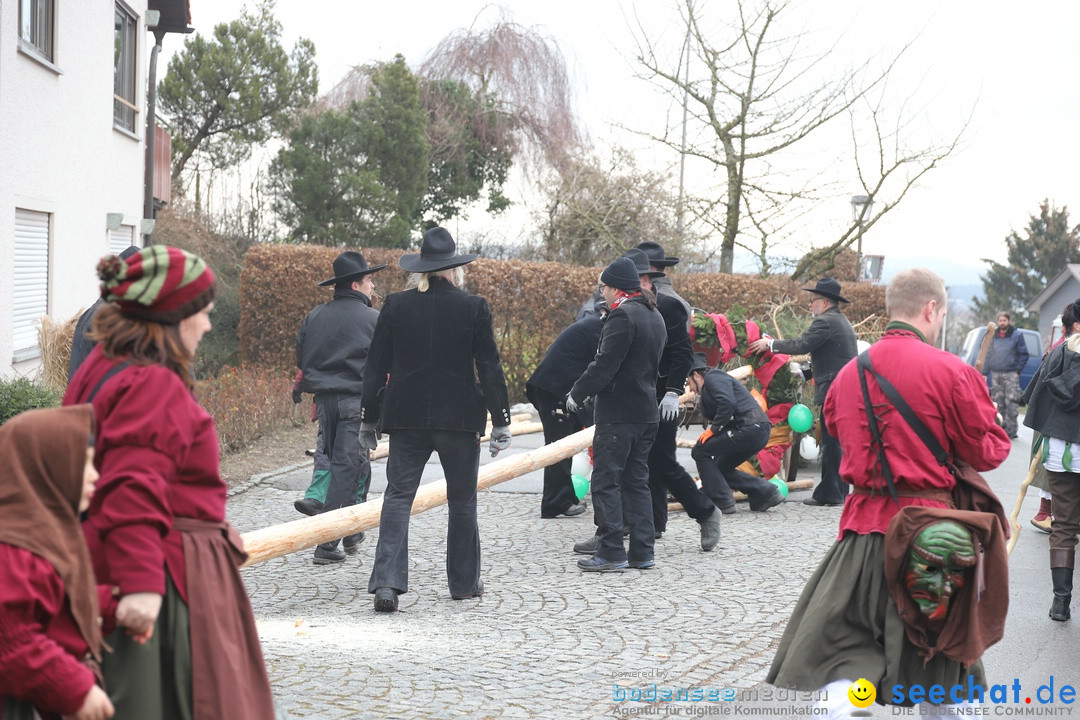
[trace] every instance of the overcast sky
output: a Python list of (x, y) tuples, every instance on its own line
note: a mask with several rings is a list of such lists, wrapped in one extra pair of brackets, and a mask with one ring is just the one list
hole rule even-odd
[[(1078, 136), (1080, 49), (1074, 35), (1080, 24), (1080, 2), (1038, 0), (1020, 3), (983, 3), (959, 0), (910, 0), (904, 3), (871, 3), (836, 0), (812, 0), (807, 25), (819, 39), (845, 34), (845, 56), (857, 57), (897, 47), (898, 42), (920, 36), (891, 85), (910, 94), (929, 132), (950, 133), (975, 109), (963, 147), (864, 237), (864, 253), (883, 254), (900, 265), (905, 258), (931, 257), (981, 270), (980, 257), (1004, 260), (1006, 234), (1022, 230), (1044, 197), (1060, 208), (1077, 198), (1080, 143)], [(621, 125), (659, 133), (672, 108), (649, 83), (638, 78), (632, 29), (637, 14), (652, 33), (676, 43), (681, 36), (674, 4), (667, 0), (632, 3), (613, 0), (546, 0), (542, 2), (502, 3), (514, 20), (558, 40), (577, 86), (577, 107), (591, 137), (600, 144), (611, 140), (639, 150), (642, 160), (673, 168), (678, 159), (615, 127)], [(315, 43), (322, 92), (331, 88), (353, 65), (388, 60), (400, 52), (413, 67), (449, 32), (497, 15), (491, 4), (471, 0), (374, 3), (351, 0), (277, 0), (275, 14), (284, 27), (286, 46), (305, 36)], [(861, 192), (853, 176), (850, 190), (818, 210), (802, 241), (824, 244), (851, 218), (849, 196)], [(244, 0), (190, 0), (193, 27), (207, 36), (215, 24), (237, 18)], [(723, 13), (734, 7), (732, 1), (698, 0), (709, 14)], [(527, 220), (519, 214), (503, 232), (510, 241)], [(178, 36), (166, 37), (165, 59), (181, 46)], [(707, 183), (712, 179), (698, 176), (687, 183)]]

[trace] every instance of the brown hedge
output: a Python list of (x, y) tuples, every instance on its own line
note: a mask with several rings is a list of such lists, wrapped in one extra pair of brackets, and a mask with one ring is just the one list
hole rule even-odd
[[(467, 267), (466, 289), (487, 299), (493, 312), (494, 326), (512, 401), (524, 401), (524, 383), (556, 335), (573, 321), (583, 301), (593, 293), (600, 269), (552, 263), (479, 259)], [(241, 318), (238, 331), (242, 356), (246, 362), (285, 369), (294, 369), (294, 338), (301, 321), (314, 306), (332, 299), (332, 288), (317, 287), (319, 282), (332, 276), (332, 262), (340, 250), (321, 246), (257, 245), (247, 252), (241, 277)], [(672, 275), (675, 286), (692, 305), (717, 313), (738, 305), (752, 315), (763, 314), (779, 302), (805, 303), (805, 293), (786, 277), (760, 277), (714, 273), (676, 274)], [(885, 316), (883, 286), (845, 282), (843, 294), (853, 302), (845, 311), (854, 324), (874, 315)], [(377, 293), (383, 295), (402, 289), (407, 275), (396, 266), (402, 251), (379, 249), (363, 250), (369, 264), (387, 263), (391, 266), (375, 276)]]

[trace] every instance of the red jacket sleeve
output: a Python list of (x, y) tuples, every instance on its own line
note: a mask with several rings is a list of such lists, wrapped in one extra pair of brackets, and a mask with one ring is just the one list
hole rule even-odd
[(149, 367), (142, 370), (130, 383), (108, 398), (97, 443), (100, 477), (90, 508), (91, 522), (102, 543), (108, 581), (120, 586), (123, 595), (138, 592), (165, 593), (165, 552), (163, 540), (172, 528), (173, 510), (170, 503), (169, 485), (191, 448), (195, 425), (188, 411), (191, 403), (187, 389), (176, 375), (163, 367)]
[[(72, 654), (77, 647), (86, 647), (68, 610), (62, 582), (49, 562), (24, 549), (0, 543), (0, 696), (14, 697), (29, 702), (41, 711), (59, 714), (73, 714), (79, 709), (94, 683), (93, 673)], [(65, 612), (68, 618), (57, 618)]]

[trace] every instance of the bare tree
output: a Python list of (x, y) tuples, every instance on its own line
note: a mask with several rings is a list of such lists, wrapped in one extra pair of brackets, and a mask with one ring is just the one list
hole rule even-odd
[[(840, 192), (836, 184), (824, 175), (833, 158), (818, 167), (791, 172), (793, 166), (803, 160), (805, 140), (822, 134), (838, 120), (868, 106), (879, 152), (877, 162), (857, 168), (864, 191), (878, 202), (874, 215), (863, 220), (863, 233), (902, 198), (908, 188), (954, 150), (960, 136), (930, 148), (910, 150), (903, 147), (903, 118), (888, 129), (881, 124), (881, 96), (891, 72), (910, 45), (910, 41), (884, 62), (853, 62), (847, 70), (837, 70), (832, 49), (815, 54), (806, 52), (807, 33), (784, 34), (779, 20), (791, 7), (789, 0), (738, 1), (735, 17), (719, 41), (715, 28), (707, 23), (706, 3), (678, 0), (696, 58), (697, 74), (684, 72), (682, 49), (673, 64), (650, 39), (648, 29), (639, 22), (637, 59), (649, 78), (668, 91), (677, 103), (686, 102), (697, 134), (685, 147), (668, 128), (663, 135), (652, 137), (669, 147), (705, 162), (724, 173), (718, 199), (691, 201), (691, 212), (721, 235), (720, 270), (731, 273), (735, 246), (746, 247), (758, 257), (763, 273), (771, 269), (767, 249), (790, 233), (793, 225), (817, 203)], [(854, 221), (838, 241), (823, 249), (816, 260), (827, 259), (856, 240), (858, 226)], [(901, 174), (908, 179), (886, 199), (878, 196), (891, 188)], [(852, 121), (852, 138), (857, 156), (860, 140)]]
[(622, 148), (615, 148), (607, 160), (590, 154), (580, 154), (567, 157), (555, 168), (546, 206), (538, 218), (540, 229), (540, 246), (530, 248), (530, 254), (545, 260), (555, 260), (581, 265), (603, 265), (643, 240), (655, 240), (662, 243), (669, 254), (681, 255), (685, 246), (679, 243), (675, 226), (677, 198), (671, 188), (671, 178), (663, 172), (639, 170), (631, 152)]

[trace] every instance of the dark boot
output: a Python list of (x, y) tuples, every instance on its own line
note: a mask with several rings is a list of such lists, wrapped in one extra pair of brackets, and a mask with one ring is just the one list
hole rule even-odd
[(1050, 548), (1051, 570), (1054, 597), (1049, 616), (1053, 621), (1064, 621), (1070, 619), (1070, 607), (1073, 576), (1074, 548)]

